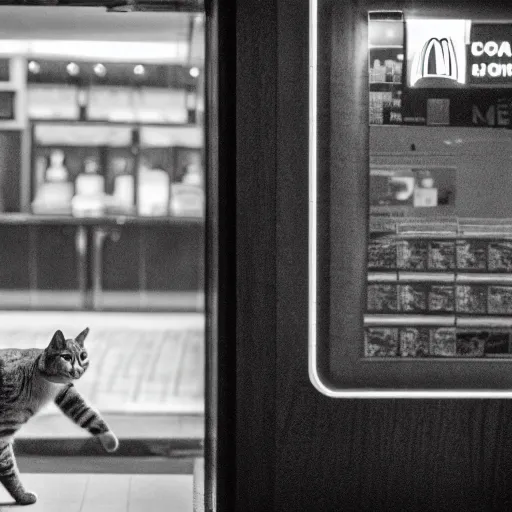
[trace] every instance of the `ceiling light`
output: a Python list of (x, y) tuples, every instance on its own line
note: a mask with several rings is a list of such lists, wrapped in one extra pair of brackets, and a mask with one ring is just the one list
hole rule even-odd
[(38, 62), (34, 61), (30, 61), (28, 65), (28, 68), (30, 72), (34, 74), (38, 74), (40, 72), (41, 68), (40, 64)]
[(94, 71), (97, 76), (103, 77), (105, 76), (107, 72), (106, 68), (103, 64), (99, 63), (94, 66)]
[(67, 66), (66, 68), (69, 75), (73, 76), (77, 76), (78, 75), (80, 71), (80, 67), (74, 62), (70, 62)]
[(145, 69), (143, 65), (136, 65), (133, 71), (135, 75), (144, 75), (145, 73)]

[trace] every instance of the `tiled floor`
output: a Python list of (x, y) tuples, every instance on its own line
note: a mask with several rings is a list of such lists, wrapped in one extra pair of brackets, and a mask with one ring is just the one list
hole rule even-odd
[[(165, 413), (196, 414), (204, 411), (204, 315), (198, 314), (78, 313), (0, 312), (0, 348), (16, 347), (23, 348), (33, 347), (44, 348), (56, 329), (62, 329), (66, 337), (76, 336), (87, 325), (92, 329), (86, 342), (91, 362), (89, 369), (76, 386), (91, 403), (104, 413)], [(44, 413), (50, 414), (56, 412), (55, 406), (50, 406)]]
[(80, 474), (22, 474), (25, 487), (39, 495), (37, 503), (26, 507), (12, 506), (13, 500), (0, 485), (0, 511), (25, 510), (33, 512), (193, 512), (193, 475), (146, 475)]
[[(87, 326), (92, 329), (86, 342), (91, 360), (90, 369), (76, 385), (87, 399), (100, 410), (120, 438), (203, 438), (204, 316), (199, 314), (153, 314), (0, 312), (0, 348), (15, 347), (46, 347), (55, 329), (61, 329), (67, 337), (73, 337)], [(41, 512), (193, 512), (193, 475), (165, 474), (172, 459), (164, 454), (158, 461), (163, 466), (153, 474), (130, 474), (124, 457), (116, 464), (104, 464), (106, 470), (98, 473), (90, 456), (88, 465), (77, 459), (76, 469), (93, 473), (71, 473), (62, 468), (69, 467), (69, 456), (59, 465), (53, 457), (51, 468), (60, 468), (60, 472), (51, 473), (47, 458), (46, 469), (21, 461), (20, 469), (31, 467), (34, 472), (22, 474), (25, 485), (39, 495), (38, 503), (23, 509)], [(25, 438), (59, 438), (61, 443), (70, 438), (76, 439), (89, 436), (64, 417), (56, 407), (52, 406), (26, 424), (19, 435)], [(12, 500), (0, 485), (0, 512), (20, 508), (12, 505)], [(123, 474), (110, 474), (107, 469), (119, 470), (119, 463)], [(29, 461), (37, 461), (41, 457), (24, 457)]]

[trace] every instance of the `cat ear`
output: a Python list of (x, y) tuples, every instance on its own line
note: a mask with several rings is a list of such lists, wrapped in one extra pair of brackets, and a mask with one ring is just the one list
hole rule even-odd
[(61, 350), (66, 347), (65, 346), (65, 338), (62, 332), (63, 331), (57, 330), (53, 336), (53, 337), (48, 347), (56, 350)]
[(82, 331), (75, 339), (82, 347), (84, 346), (84, 342), (89, 332), (89, 328), (88, 327)]

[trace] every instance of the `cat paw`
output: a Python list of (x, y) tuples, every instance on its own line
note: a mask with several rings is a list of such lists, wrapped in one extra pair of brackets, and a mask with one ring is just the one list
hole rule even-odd
[(102, 445), (107, 452), (113, 452), (117, 450), (119, 446), (119, 442), (116, 436), (111, 431), (107, 431), (107, 432), (97, 435)]
[(25, 492), (25, 493), (21, 495), (16, 498), (16, 502), (21, 505), (27, 505), (34, 504), (37, 500), (37, 496), (35, 493), (31, 492)]

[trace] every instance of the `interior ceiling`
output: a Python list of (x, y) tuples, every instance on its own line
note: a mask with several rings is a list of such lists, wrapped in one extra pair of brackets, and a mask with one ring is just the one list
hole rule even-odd
[[(194, 15), (187, 13), (153, 12), (107, 12), (105, 8), (91, 7), (30, 7), (0, 6), (0, 39), (18, 39), (33, 40), (37, 39), (60, 40), (123, 41), (150, 42), (179, 42), (188, 43), (191, 39), (190, 28), (194, 26), (193, 39), (198, 38), (203, 39), (203, 23), (199, 22), (200, 15)], [(197, 16), (198, 22), (190, 24), (191, 16)]]

